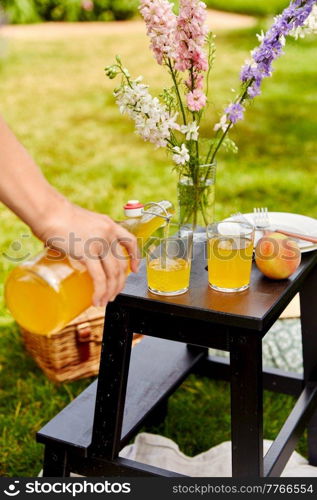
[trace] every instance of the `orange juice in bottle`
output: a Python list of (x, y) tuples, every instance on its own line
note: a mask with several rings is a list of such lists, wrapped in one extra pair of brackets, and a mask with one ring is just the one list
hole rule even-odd
[(173, 215), (175, 211), (173, 204), (166, 200), (161, 201), (157, 203), (155, 202), (151, 202), (145, 205), (141, 204), (138, 200), (130, 200), (124, 207), (124, 211), (126, 219), (118, 223), (137, 237), (139, 247), (142, 252), (147, 241), (155, 232), (169, 221)]
[[(47, 250), (16, 267), (7, 278), (5, 289), (5, 297), (6, 305), (17, 322), (25, 329), (33, 333), (48, 335), (62, 329), (69, 322), (91, 305), (93, 292), (93, 284), (85, 266), (79, 262), (66, 256), (62, 256), (54, 250)], [(174, 212), (174, 207), (170, 202), (166, 201), (151, 204), (144, 210), (142, 204), (133, 200), (124, 207), (126, 219), (119, 223), (137, 237), (139, 246), (142, 252), (144, 244), (155, 231), (166, 223)]]
[(17, 322), (24, 328), (33, 333), (45, 334), (52, 333), (61, 329), (70, 321), (91, 305), (91, 301), (93, 293), (93, 283), (84, 265), (59, 253), (52, 250), (47, 250), (15, 268), (8, 277), (5, 288), (5, 300), (8, 308)]

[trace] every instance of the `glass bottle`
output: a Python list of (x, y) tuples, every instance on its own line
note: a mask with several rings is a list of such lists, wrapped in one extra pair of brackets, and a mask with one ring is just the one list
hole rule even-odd
[[(6, 304), (12, 315), (20, 326), (32, 333), (48, 335), (62, 329), (71, 321), (91, 305), (93, 292), (93, 282), (85, 266), (78, 261), (70, 258), (50, 249), (46, 250), (16, 267), (7, 278), (5, 286), (5, 298)], [(149, 204), (145, 207), (136, 200), (132, 200), (125, 205), (124, 210), (126, 218), (119, 223), (136, 236), (141, 250), (146, 242), (155, 231), (169, 220), (174, 212), (174, 206), (168, 201)]]

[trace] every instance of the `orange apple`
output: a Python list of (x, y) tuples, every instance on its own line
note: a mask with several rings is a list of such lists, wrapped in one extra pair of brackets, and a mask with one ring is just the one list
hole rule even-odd
[(281, 280), (290, 277), (296, 270), (299, 266), (301, 261), (301, 253), (298, 244), (290, 238), (282, 234), (275, 232), (271, 232), (261, 238), (257, 244), (255, 251), (255, 258), (257, 266), (263, 274), (269, 278)]

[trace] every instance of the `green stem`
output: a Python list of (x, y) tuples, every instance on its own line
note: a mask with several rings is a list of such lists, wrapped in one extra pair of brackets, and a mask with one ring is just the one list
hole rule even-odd
[[(209, 80), (211, 71), (213, 65), (215, 53), (215, 47), (213, 43), (213, 46), (209, 38), (208, 43), (208, 69), (206, 77), (206, 83), (207, 81), (206, 90), (206, 95), (208, 99), (209, 94), (210, 84)], [(209, 35), (209, 37), (213, 37), (212, 32), (210, 32)]]
[(196, 152), (197, 162), (199, 165), (199, 143), (200, 142), (196, 141)]
[[(209, 158), (212, 152), (213, 142), (211, 145), (206, 158), (206, 163), (213, 163), (218, 152), (231, 127), (233, 125), (232, 121), (230, 121), (227, 127), (223, 132), (213, 154), (212, 155), (210, 161)], [(246, 98), (248, 89), (251, 85), (253, 83), (254, 79), (252, 78), (247, 84), (240, 98), (238, 98), (236, 102), (239, 104), (242, 104)]]
[(208, 205), (208, 190), (210, 186), (205, 184), (200, 177), (200, 167), (191, 165), (191, 171), (187, 176), (192, 180), (192, 184), (185, 185), (183, 190), (181, 185), (179, 185), (179, 202), (181, 207), (180, 220), (181, 224), (192, 224), (194, 228), (197, 227), (198, 221), (198, 215), (200, 211), (205, 225), (209, 224), (206, 214), (206, 209)]
[(209, 166), (205, 176), (204, 183), (206, 185), (212, 166), (214, 166), (214, 163), (211, 163)]
[(119, 63), (114, 67), (118, 67), (123, 76), (126, 80), (128, 85), (131, 89), (132, 87), (130, 76), (129, 78), (126, 73), (122, 64), (123, 63)]
[(180, 107), (181, 112), (182, 114), (184, 125), (188, 124), (187, 123), (186, 116), (183, 103), (181, 97), (179, 90), (179, 88), (175, 74), (172, 64), (170, 59), (168, 59), (168, 63), (167, 64), (170, 70), (171, 77), (172, 77), (176, 92)]
[[(220, 148), (230, 129), (232, 125), (232, 122), (230, 121), (227, 127), (221, 137), (214, 152), (211, 157), (210, 162), (212, 164), (214, 162), (216, 155)], [(208, 158), (210, 153), (208, 153), (207, 161), (207, 165), (209, 162)]]
[[(197, 140), (195, 141), (196, 157), (196, 162), (198, 166), (199, 164), (199, 141)], [(197, 114), (199, 113), (193, 112), (192, 111), (193, 122), (199, 123), (199, 116), (197, 120)]]
[(203, 203), (204, 202), (200, 201), (201, 212), (203, 217), (204, 222), (206, 226), (208, 225), (208, 221), (206, 217), (204, 208)]
[(195, 187), (195, 202), (194, 206), (193, 221), (193, 229), (195, 230), (197, 226), (198, 210), (198, 193), (197, 184)]
[[(211, 141), (211, 144), (206, 157), (205, 164), (209, 164), (209, 158), (212, 152), (213, 144), (214, 146), (214, 141)], [(217, 138), (217, 135), (216, 136)]]

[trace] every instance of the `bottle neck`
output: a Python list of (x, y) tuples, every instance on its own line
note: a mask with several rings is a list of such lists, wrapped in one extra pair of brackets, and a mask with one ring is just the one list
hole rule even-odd
[(151, 202), (147, 203), (144, 207), (144, 217), (148, 216), (157, 217), (161, 218), (167, 222), (171, 219), (175, 211), (175, 210), (172, 203), (168, 201), (164, 200), (160, 202)]

